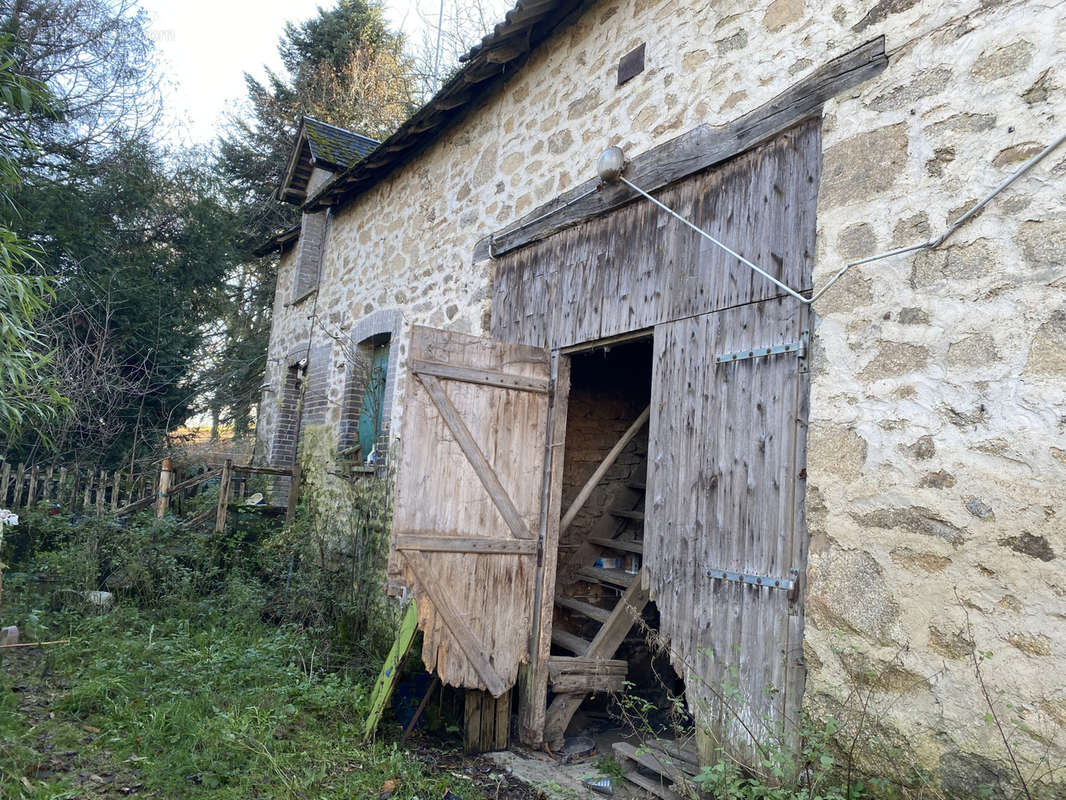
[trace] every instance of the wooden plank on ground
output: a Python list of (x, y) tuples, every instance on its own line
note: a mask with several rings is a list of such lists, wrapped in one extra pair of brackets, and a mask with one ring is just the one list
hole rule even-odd
[(417, 606), (413, 599), (408, 606), (400, 626), (398, 634), (385, 660), (371, 693), (371, 704), (364, 728), (364, 740), (368, 740), (375, 731), (401, 672), (403, 664), (414, 640), (417, 629)]

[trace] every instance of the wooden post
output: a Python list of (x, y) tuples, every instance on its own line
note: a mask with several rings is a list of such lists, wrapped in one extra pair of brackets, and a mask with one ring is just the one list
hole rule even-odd
[(90, 506), (91, 490), (93, 479), (93, 471), (92, 467), (88, 467), (85, 472), (82, 503), (82, 510), (84, 511), (88, 510)]
[(162, 518), (165, 514), (169, 505), (169, 489), (172, 478), (172, 469), (173, 467), (171, 458), (164, 458), (159, 475), (156, 505), (156, 518)]
[(489, 692), (481, 690), (465, 689), (464, 741), (464, 751), (468, 753), (481, 753), (507, 749), (509, 741), (511, 691), (506, 691), (498, 698), (493, 698)]
[(11, 464), (5, 459), (2, 470), (0, 470), (0, 506), (6, 506), (8, 490), (10, 480)]
[(231, 459), (226, 459), (223, 466), (220, 483), (218, 503), (215, 526), (215, 533), (221, 533), (225, 530), (232, 472), (232, 463)]
[(62, 510), (66, 494), (66, 487), (67, 469), (65, 466), (61, 466), (56, 487), (55, 504)]
[(39, 474), (39, 467), (35, 465), (31, 468), (30, 473), (25, 502), (25, 507), (32, 508), (36, 498)]
[(54, 468), (54, 464), (50, 464), (47, 470), (41, 495), (41, 500), (54, 500), (55, 496), (52, 491), (52, 483)]
[(80, 489), (81, 475), (80, 466), (76, 463), (73, 469), (73, 473), (71, 481), (70, 496), (70, 513), (74, 513), (78, 507), (78, 498)]
[(299, 498), (301, 479), (301, 466), (299, 457), (298, 455), (293, 464), (287, 503), (285, 521), (287, 525), (293, 521)]
[(25, 465), (20, 463), (18, 466), (16, 473), (16, 481), (13, 500), (12, 504), (12, 508), (19, 508), (22, 497), (24, 479), (25, 477)]
[(100, 470), (98, 478), (97, 492), (95, 500), (96, 500), (96, 512), (98, 517), (103, 515), (107, 476), (105, 470)]
[(112, 511), (116, 511), (119, 507), (120, 484), (121, 480), (121, 474), (119, 470), (116, 470), (113, 475), (111, 502), (111, 507)]

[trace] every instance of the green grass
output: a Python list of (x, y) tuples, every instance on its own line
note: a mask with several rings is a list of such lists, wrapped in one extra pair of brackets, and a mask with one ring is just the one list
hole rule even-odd
[[(21, 653), (0, 667), (0, 798), (61, 798), (86, 796), (77, 772), (109, 770), (120, 773), (120, 782), (144, 784), (134, 797), (291, 798), (376, 798), (386, 779), (397, 779), (394, 800), (440, 798), (447, 788), (464, 799), (484, 796), (473, 784), (450, 772), (432, 775), (421, 761), (390, 743), (362, 745), (362, 726), (368, 702), (366, 681), (322, 671), (313, 663), (315, 642), (295, 629), (264, 624), (237, 606), (209, 609), (205, 603), (202, 613), (149, 613), (122, 604), (104, 616), (79, 617), (68, 613), (24, 612), (31, 637), (70, 638), (70, 642), (33, 655)], [(47, 778), (37, 769), (56, 753), (72, 753), (73, 768)], [(52, 717), (43, 711), (30, 717), (16, 709), (29, 691), (48, 698)], [(25, 684), (20, 694), (12, 691), (15, 679)], [(39, 677), (46, 664), (51, 675)], [(12, 609), (5, 595), (6, 617)]]

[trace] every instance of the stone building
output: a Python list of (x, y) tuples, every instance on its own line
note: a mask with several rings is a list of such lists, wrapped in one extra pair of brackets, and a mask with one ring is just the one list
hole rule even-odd
[[(1015, 781), (996, 725), (988, 724), (986, 690), (1026, 777), (1054, 783), (1066, 756), (1066, 583), (1057, 567), (1066, 545), (1066, 144), (1055, 149), (936, 245), (855, 266), (809, 306), (723, 252), (621, 181), (597, 184), (596, 157), (613, 144), (628, 161), (622, 176), (809, 298), (848, 262), (935, 239), (1017, 169), (1066, 133), (1066, 4), (844, 0), (697, 4), (686, 0), (523, 0), (422, 109), (382, 144), (360, 139), (343, 157), (319, 157), (314, 121), (305, 122), (282, 193), (305, 210), (301, 225), (268, 245), (281, 251), (258, 451), (277, 465), (292, 462), (298, 429), (324, 425), (339, 447), (363, 459), (376, 448), (401, 469), (453, 462), (451, 433), (430, 444), (429, 402), (443, 381), (481, 369), (487, 392), (514, 392), (503, 382), (547, 397), (520, 407), (530, 436), (508, 447), (480, 445), (506, 496), (492, 492), (481, 466), (476, 476), (399, 476), (398, 526), (417, 518), (442, 535), (423, 509), (405, 516), (403, 491), (435, 481), (484, 487), (512, 530), (532, 532), (538, 547), (465, 556), (510, 565), (498, 568), (515, 585), (529, 583), (512, 611), (510, 641), (480, 601), (445, 609), (425, 571), (453, 569), (464, 557), (395, 546), (390, 574), (429, 606), (425, 661), (450, 682), (501, 697), (518, 676), (521, 737), (534, 743), (561, 733), (544, 720), (547, 660), (575, 662), (589, 643), (579, 605), (560, 607), (577, 585), (603, 607), (611, 583), (589, 578), (574, 558), (614, 558), (605, 539), (640, 543), (620, 526), (619, 503), (643, 520), (644, 588), (698, 721), (718, 733), (702, 746), (745, 751), (737, 720), (767, 717), (790, 726), (802, 709), (860, 727), (870, 761), (905, 760), (922, 770), (911, 779), (959, 795)], [(631, 437), (568, 526), (558, 523), (613, 444), (646, 405), (650, 427)], [(736, 653), (741, 709), (727, 709), (696, 682), (721, 683), (723, 665), (700, 666), (699, 652)], [(487, 419), (514, 420), (493, 401), (452, 390), (455, 408)], [(483, 364), (463, 334), (544, 349), (543, 375), (531, 350), (486, 349)], [(716, 368), (714, 358), (757, 348), (798, 345)], [(465, 524), (485, 539), (503, 524), (485, 514)], [(519, 470), (504, 454), (545, 450)], [(741, 623), (761, 619), (773, 633), (760, 639)], [(745, 577), (782, 580), (790, 589), (744, 583)], [(434, 366), (423, 381), (408, 363), (412, 358)], [(558, 409), (569, 399), (570, 427), (560, 432)], [(455, 633), (456, 618), (467, 619), (475, 635)], [(761, 547), (774, 571), (750, 561)], [(518, 481), (536, 486), (524, 507)], [(470, 642), (488, 644), (487, 667)], [(562, 364), (570, 394), (559, 393)]]

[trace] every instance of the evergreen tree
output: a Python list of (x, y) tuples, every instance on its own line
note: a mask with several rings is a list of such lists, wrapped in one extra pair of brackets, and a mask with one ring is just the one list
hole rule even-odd
[(221, 141), (217, 170), (227, 186), (227, 196), (239, 216), (241, 232), (237, 250), (242, 264), (228, 284), (230, 299), (222, 342), (211, 370), (211, 383), (217, 388), (210, 404), (218, 415), (227, 408), (238, 433), (244, 431), (253, 406), (258, 403), (266, 357), (255, 360), (254, 354), (266, 354), (275, 281), (275, 258), (256, 258), (252, 251), (272, 235), (298, 222), (299, 209), (278, 200), (275, 194), (292, 149), (299, 120), (305, 115), (375, 138), (384, 138), (413, 111), (415, 83), (410, 62), (403, 54), (403, 38), (387, 31), (380, 5), (362, 0), (340, 0), (335, 8), (320, 11), (316, 17), (299, 25), (287, 24), (279, 48), (286, 75), (269, 72), (264, 81), (245, 75), (250, 115), (230, 118), (228, 131)]

